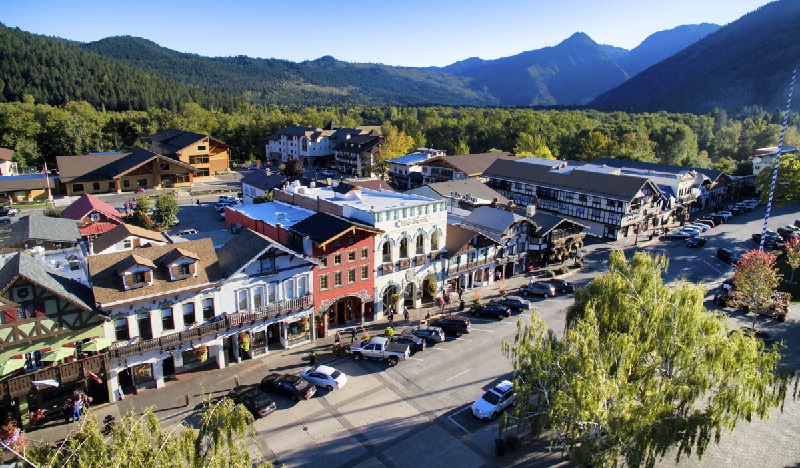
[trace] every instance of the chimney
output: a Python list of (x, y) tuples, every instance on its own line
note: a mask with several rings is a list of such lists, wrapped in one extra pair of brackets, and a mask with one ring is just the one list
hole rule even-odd
[(526, 216), (529, 217), (533, 217), (536, 213), (536, 206), (534, 205), (530, 205), (526, 206)]
[(491, 202), (490, 207), (495, 208), (497, 208), (499, 204), (499, 201), (497, 197), (494, 197)]
[(514, 210), (514, 205), (513, 201), (509, 200), (506, 205), (505, 208), (506, 211), (511, 212)]

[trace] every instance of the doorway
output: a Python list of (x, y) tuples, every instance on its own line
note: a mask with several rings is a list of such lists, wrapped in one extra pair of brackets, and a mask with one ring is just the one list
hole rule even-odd
[(163, 372), (164, 377), (174, 377), (175, 373), (175, 365), (174, 358), (175, 357), (171, 356), (163, 360), (162, 364)]

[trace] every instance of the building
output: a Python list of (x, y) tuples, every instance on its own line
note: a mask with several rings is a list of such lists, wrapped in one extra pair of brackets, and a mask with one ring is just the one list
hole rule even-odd
[(336, 126), (332, 121), (323, 128), (296, 125), (287, 127), (266, 138), (266, 159), (272, 164), (277, 165), (292, 159), (300, 159), (304, 169), (327, 167), (333, 163), (336, 145), (355, 135), (367, 134), (375, 129), (369, 127), (352, 129)]
[(317, 260), (318, 264), (315, 274), (317, 287), (314, 304), (318, 317), (318, 335), (324, 336), (331, 327), (340, 327), (373, 320), (375, 282), (373, 273), (374, 237), (382, 235), (382, 231), (358, 222), (323, 212), (318, 212), (288, 228), (286, 243), (294, 248)]
[(643, 177), (616, 174), (611, 168), (606, 172), (582, 170), (580, 165), (572, 165), (568, 162), (535, 158), (527, 158), (519, 160), (497, 160), (483, 174), (489, 179), (488, 185), (516, 204), (524, 206), (535, 206), (540, 210), (556, 213), (586, 226), (588, 233), (605, 238), (616, 239), (657, 227), (669, 221), (672, 212), (664, 210), (664, 195), (653, 181)]
[(378, 153), (383, 142), (383, 138), (378, 135), (367, 134), (363, 135), (353, 135), (343, 141), (339, 142), (335, 147), (335, 162), (336, 166), (340, 172), (357, 177), (371, 177), (373, 168), (374, 158)]
[(145, 147), (152, 152), (164, 155), (187, 164), (196, 169), (194, 176), (200, 180), (206, 180), (218, 173), (228, 171), (230, 167), (230, 157), (231, 147), (220, 140), (209, 136), (177, 129), (167, 129), (145, 139)]
[(460, 296), (465, 291), (492, 283), (494, 279), (495, 262), (498, 249), (498, 242), (484, 235), (480, 232), (467, 227), (456, 224), (447, 224), (447, 240), (445, 258), (446, 259), (445, 290), (447, 294), (454, 293)]
[(230, 231), (234, 231), (240, 228), (247, 228), (283, 243), (282, 231), (313, 215), (316, 211), (277, 201), (261, 204), (237, 205), (231, 205), (225, 208), (225, 218), (226, 228)]
[[(5, 374), (0, 377), (0, 413), (21, 417), (25, 428), (29, 423), (28, 414), (32, 408), (46, 409), (62, 403), (73, 390), (79, 388), (86, 390), (98, 403), (108, 401), (108, 394), (102, 382), (108, 368), (105, 356), (89, 356), (82, 348), (88, 341), (104, 336), (104, 325), (109, 319), (95, 308), (91, 288), (65, 276), (28, 253), (16, 253), (5, 259), (0, 271), (0, 306), (3, 315), (0, 324), (0, 362), (4, 363)], [(39, 383), (54, 379), (59, 385), (54, 388)]]
[(443, 182), (437, 182), (406, 191), (405, 193), (423, 196), (428, 198), (446, 200), (448, 214), (452, 216), (465, 217), (469, 215), (471, 211), (480, 206), (505, 206), (509, 200), (479, 180), (472, 178), (458, 180)]
[(500, 279), (509, 277), (526, 272), (527, 266), (527, 258), (530, 235), (536, 231), (536, 226), (530, 218), (515, 213), (513, 203), (509, 201), (505, 206), (481, 206), (476, 208), (465, 218), (461, 222), (461, 226), (477, 231), (497, 243), (495, 279)]
[(282, 190), (275, 190), (275, 200), (316, 211), (324, 212), (355, 221), (384, 232), (379, 236), (374, 236), (373, 274), (375, 278), (375, 319), (379, 318), (391, 308), (398, 312), (404, 305), (418, 308), (425, 302), (433, 301), (443, 282), (443, 268), (441, 256), (446, 242), (446, 230), (447, 218), (445, 202), (414, 195), (403, 194), (390, 191), (364, 189), (345, 183), (340, 183), (334, 187), (304, 187), (295, 182)]
[(46, 175), (39, 173), (34, 174), (12, 175), (0, 177), (0, 198), (6, 200), (11, 203), (20, 202), (47, 201), (50, 196), (60, 194), (59, 185), (59, 176)]
[(17, 221), (0, 226), (0, 254), (7, 254), (35, 248), (43, 252), (75, 247), (80, 241), (80, 234), (76, 220), (56, 218), (40, 215), (29, 215), (20, 217)]
[(429, 148), (417, 148), (417, 151), (388, 161), (389, 165), (389, 169), (388, 173), (391, 184), (399, 190), (408, 190), (422, 186), (423, 180), (421, 163), (431, 158), (446, 155), (446, 151)]
[[(772, 170), (778, 153), (778, 147), (767, 147), (754, 150), (750, 155), (750, 160), (753, 166), (753, 175), (757, 175), (764, 169)], [(781, 148), (781, 155), (791, 154), (794, 155), (800, 154), (800, 148), (788, 146)]]
[(19, 175), (17, 163), (13, 161), (14, 152), (12, 149), (0, 147), (0, 176), (14, 176)]
[(61, 213), (61, 218), (74, 220), (78, 222), (80, 236), (86, 240), (91, 240), (99, 235), (111, 230), (123, 223), (122, 217), (116, 209), (107, 203), (90, 194), (84, 194), (66, 208)]
[(529, 237), (528, 260), (529, 266), (534, 268), (550, 263), (559, 262), (582, 257), (581, 249), (584, 244), (585, 235), (584, 231), (585, 227), (577, 222), (555, 215), (532, 210), (528, 207), (529, 216), (535, 226), (535, 231), (531, 232)]
[(166, 233), (153, 231), (136, 226), (123, 223), (100, 235), (87, 244), (87, 250), (89, 255), (96, 255), (124, 251), (129, 251), (134, 249), (151, 245), (164, 245), (172, 243), (171, 239)]
[(252, 170), (245, 173), (241, 180), (242, 187), (243, 203), (247, 204), (251, 204), (255, 198), (272, 193), (273, 189), (283, 185), (287, 182), (286, 176), (279, 174), (273, 174), (268, 170)]
[(444, 156), (439, 156), (432, 158), (420, 163), (423, 179), (423, 184), (427, 185), (432, 183), (456, 180), (462, 180), (470, 178), (477, 178), (483, 182), (487, 181), (483, 175), (484, 171), (488, 168), (497, 160), (516, 160), (516, 157), (507, 152), (492, 152), (488, 153)]
[(95, 153), (73, 156), (57, 156), (62, 193), (69, 196), (77, 196), (87, 193), (113, 193), (132, 192), (138, 189), (155, 188), (190, 187), (193, 182), (196, 170), (192, 165), (152, 152), (140, 147), (136, 147), (129, 151), (108, 153)]

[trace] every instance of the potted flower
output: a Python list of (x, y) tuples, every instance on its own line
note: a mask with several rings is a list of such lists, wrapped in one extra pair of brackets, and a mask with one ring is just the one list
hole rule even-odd
[(480, 292), (476, 292), (474, 295), (473, 299), (473, 303), (475, 306), (479, 306), (481, 304), (481, 300), (482, 296), (481, 296)]
[[(208, 348), (206, 345), (202, 344), (196, 348), (196, 351), (198, 355), (198, 359), (201, 363), (206, 361), (208, 358)], [(248, 343), (248, 349), (249, 347), (249, 341)]]
[(239, 334), (239, 346), (241, 350), (245, 352), (249, 352), (250, 348), (250, 339), (249, 334), (243, 332)]
[(393, 310), (397, 310), (398, 304), (400, 300), (400, 298), (399, 294), (395, 293), (395, 294), (390, 295), (388, 308), (389, 307)]
[(437, 287), (435, 283), (428, 283), (427, 286), (427, 294), (432, 297), (436, 295), (436, 293)]

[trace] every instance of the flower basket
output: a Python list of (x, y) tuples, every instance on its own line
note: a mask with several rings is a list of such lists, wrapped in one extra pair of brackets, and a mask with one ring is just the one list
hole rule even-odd
[(250, 338), (248, 334), (243, 332), (239, 334), (239, 346), (242, 351), (247, 352), (250, 350)]

